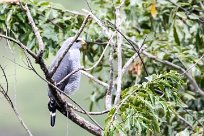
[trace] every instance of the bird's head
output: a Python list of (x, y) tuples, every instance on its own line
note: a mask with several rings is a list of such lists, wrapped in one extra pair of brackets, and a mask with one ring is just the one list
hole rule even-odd
[[(72, 49), (79, 49), (83, 47), (86, 47), (87, 45), (87, 44), (82, 38), (78, 38), (73, 44), (71, 48)], [(74, 37), (71, 37), (67, 39), (66, 42), (67, 43), (71, 43), (74, 39)]]

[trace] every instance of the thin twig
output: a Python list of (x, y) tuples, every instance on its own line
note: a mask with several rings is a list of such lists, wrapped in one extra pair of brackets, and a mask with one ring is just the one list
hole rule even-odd
[(65, 9), (67, 10), (64, 10), (53, 7), (50, 6), (50, 8), (64, 13), (65, 12), (75, 15), (82, 16), (86, 17), (85, 16), (87, 15), (77, 12), (78, 11), (69, 10)]
[[(122, 69), (122, 75), (127, 71), (131, 63), (138, 57), (138, 53), (135, 53), (125, 64)], [(143, 46), (145, 41), (147, 37), (145, 37), (142, 44), (139, 49), (138, 51), (140, 55), (142, 53), (144, 49)]]
[(8, 90), (8, 83), (5, 72), (2, 66), (0, 64), (0, 68), (3, 73), (4, 75), (5, 73), (5, 79), (7, 83), (7, 87), (5, 92), (4, 88), (0, 85), (1, 91), (0, 91), (4, 96), (5, 98), (11, 106), (11, 107), (13, 110), (16, 116), (20, 122), (23, 127), (29, 135), (29, 136), (33, 136), (32, 135), (31, 131), (30, 131), (25, 123), (21, 117), (19, 113), (14, 105), (12, 101), (8, 95), (7, 91), (8, 92), (7, 88)]
[[(16, 57), (15, 53), (10, 44), (10, 41), (7, 39), (6, 38), (7, 44), (10, 50), (13, 57), (14, 65), (14, 76), (13, 80), (14, 80), (13, 84), (14, 96), (13, 100), (14, 102), (14, 106), (16, 106), (17, 93), (16, 84), (17, 80), (16, 75), (16, 63), (15, 65), (16, 61), (15, 55)], [(8, 29), (6, 29), (6, 36), (8, 36)]]
[(184, 72), (181, 74), (183, 75), (190, 71), (193, 67), (195, 67), (204, 57), (204, 53), (193, 65)]
[(82, 24), (79, 30), (75, 35), (72, 41), (68, 46), (67, 44), (67, 47), (60, 57), (59, 57), (58, 61), (57, 61), (55, 66), (51, 69), (50, 74), (51, 78), (53, 76), (60, 64), (64, 57), (67, 53), (73, 44), (77, 39), (80, 35), (85, 27), (85, 26), (87, 23), (90, 16), (91, 15), (87, 15)]
[(100, 115), (105, 114), (109, 112), (109, 110), (106, 110), (98, 112), (86, 112), (88, 111), (85, 112), (72, 105), (68, 103), (67, 103), (69, 107), (70, 107), (74, 110), (80, 113), (84, 114), (88, 113), (90, 115)]
[[(188, 16), (192, 13), (190, 12), (181, 6), (174, 2), (170, 0), (166, 0), (169, 2), (178, 8), (179, 8), (184, 11), (188, 19), (193, 20)], [(198, 19), (195, 19), (198, 21), (203, 24), (204, 23), (204, 19), (203, 21), (202, 18), (198, 17)]]
[(85, 70), (83, 69), (85, 68), (81, 67), (77, 69), (72, 71), (59, 82), (55, 85), (58, 86), (62, 84), (65, 80), (70, 79), (68, 78), (77, 72), (81, 70)]
[(4, 58), (8, 60), (16, 65), (17, 65), (22, 68), (29, 70), (31, 70), (31, 69), (20, 64), (15, 61), (14, 61), (9, 58), (5, 56), (1, 56)]
[(83, 74), (97, 83), (108, 89), (109, 85), (106, 83), (97, 79), (97, 78), (85, 71), (81, 70), (82, 75)]
[[(91, 12), (85, 9), (82, 9), (82, 10), (90, 15), (102, 29), (104, 33), (107, 37), (111, 37), (110, 36), (109, 30), (105, 27), (104, 23), (100, 20)], [(112, 44), (112, 43), (111, 42), (111, 44)]]
[(24, 50), (25, 50), (35, 59), (37, 59), (37, 56), (29, 49), (22, 43), (19, 41), (11, 37), (1, 34), (0, 33), (0, 37), (7, 39), (17, 44), (18, 46), (19, 44), (19, 47), (23, 49)]
[(1, 70), (3, 73), (4, 78), (6, 83), (6, 89), (5, 94), (9, 93), (8, 92), (8, 80), (5, 72), (2, 66), (0, 65)]
[(84, 69), (87, 71), (90, 71), (96, 67), (101, 61), (106, 51), (107, 50), (110, 43), (111, 42), (108, 42), (105, 48), (97, 61), (92, 67)]

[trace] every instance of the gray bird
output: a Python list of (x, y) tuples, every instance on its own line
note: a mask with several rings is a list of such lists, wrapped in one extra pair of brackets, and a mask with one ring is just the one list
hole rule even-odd
[[(80, 48), (84, 45), (86, 45), (86, 42), (79, 38), (78, 38), (71, 47), (61, 62), (58, 68), (54, 74), (52, 78), (56, 83), (60, 82), (61, 80), (71, 72), (76, 69), (80, 68)], [(62, 90), (64, 92), (69, 95), (71, 94), (79, 88), (81, 75), (80, 70), (72, 75), (57, 87)], [(51, 121), (50, 123), (52, 127), (55, 125), (55, 119), (56, 113), (55, 115), (57, 105), (50, 91), (48, 89), (48, 95), (50, 99), (50, 100), (48, 104), (48, 108), (50, 112), (50, 117)], [(55, 66), (60, 57), (71, 42), (72, 42), (73, 38), (72, 36), (71, 38), (69, 38), (64, 42), (59, 50), (56, 55), (56, 56), (49, 69), (50, 70)]]

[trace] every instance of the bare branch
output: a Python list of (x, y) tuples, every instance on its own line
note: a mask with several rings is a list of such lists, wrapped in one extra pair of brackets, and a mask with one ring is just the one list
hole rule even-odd
[(5, 58), (16, 65), (17, 65), (22, 68), (29, 70), (32, 70), (28, 67), (26, 67), (20, 64), (15, 61), (14, 61), (9, 58), (5, 56), (2, 57)]
[(204, 58), (204, 53), (196, 62), (195, 64), (194, 64), (184, 72), (181, 74), (183, 75), (188, 72), (194, 67)]
[(26, 14), (28, 18), (29, 22), (31, 25), (34, 33), (38, 42), (39, 48), (39, 52), (37, 56), (39, 58), (41, 58), (44, 52), (45, 46), (40, 35), (38, 28), (36, 26), (31, 14), (29, 9), (27, 5), (27, 4), (24, 6), (23, 7), (26, 12)]
[(109, 112), (109, 110), (106, 110), (98, 112), (86, 112), (88, 111), (85, 112), (72, 105), (68, 103), (67, 103), (69, 107), (70, 107), (74, 110), (80, 113), (84, 114), (88, 113), (90, 115), (100, 115), (105, 114)]
[(53, 7), (50, 6), (50, 8), (61, 12), (65, 12), (75, 15), (80, 16), (84, 16), (85, 18), (86, 15), (82, 13), (76, 11), (70, 10), (66, 10), (68, 9), (64, 10)]
[[(101, 136), (102, 134), (102, 132), (100, 128), (96, 126), (94, 126), (89, 122), (85, 120), (80, 116), (73, 112), (74, 111), (70, 108), (68, 108), (68, 118), (83, 128), (87, 130), (91, 133), (97, 136)], [(66, 116), (67, 116), (67, 113), (63, 114)]]
[[(116, 95), (115, 99), (114, 104), (117, 104), (119, 102), (121, 93), (122, 79), (122, 37), (118, 31), (116, 34), (117, 53), (118, 57), (118, 73), (117, 88)], [(116, 26), (120, 31), (121, 22), (120, 7), (121, 6), (115, 8), (116, 20)]]
[(5, 72), (2, 66), (0, 65), (1, 70), (3, 73), (4, 78), (6, 83), (6, 89), (5, 94), (9, 93), (8, 92), (8, 80)]
[(87, 15), (82, 24), (79, 30), (75, 35), (72, 42), (68, 45), (66, 49), (63, 53), (59, 58), (59, 59), (56, 64), (51, 70), (50, 72), (50, 76), (52, 77), (56, 71), (64, 57), (67, 53), (73, 44), (77, 39), (80, 35), (85, 27), (85, 26), (87, 23), (90, 16), (91, 15)]
[(109, 86), (108, 84), (104, 82), (99, 80), (92, 75), (88, 73), (85, 71), (81, 70), (82, 75), (83, 74), (97, 83), (101, 85), (106, 88), (110, 87)]
[(83, 69), (85, 68), (81, 67), (77, 69), (72, 71), (59, 82), (55, 85), (58, 86), (60, 85), (72, 75), (81, 70), (85, 70)]
[(136, 52), (125, 64), (122, 69), (122, 74), (124, 74), (128, 69), (130, 65), (138, 56), (138, 54)]
[(103, 57), (106, 51), (107, 50), (110, 43), (111, 42), (108, 42), (105, 48), (97, 61), (92, 67), (84, 69), (87, 71), (89, 71), (93, 69), (99, 64)]

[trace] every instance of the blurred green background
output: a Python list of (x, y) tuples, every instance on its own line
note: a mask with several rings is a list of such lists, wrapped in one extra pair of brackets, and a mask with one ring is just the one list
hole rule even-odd
[[(16, 63), (20, 64), (25, 66), (25, 59), (22, 52), (19, 48), (13, 48), (14, 53), (13, 54), (7, 45), (5, 40), (0, 40), (0, 64), (4, 67), (9, 80), (9, 95), (16, 104), (18, 111), (32, 133), (36, 136), (87, 136), (92, 135), (65, 118), (64, 116), (57, 112), (56, 124), (54, 128), (50, 127), (50, 120), (49, 113), (47, 107), (48, 100), (47, 93), (47, 84), (38, 77), (31, 71), (25, 69), (16, 65), (12, 62), (15, 58)], [(1, 106), (0, 111), (0, 136), (26, 136), (27, 134), (16, 117), (10, 106), (3, 96), (0, 94), (0, 102)], [(90, 103), (88, 98), (91, 92), (91, 86), (86, 77), (82, 77), (80, 88), (72, 97), (75, 100), (82, 106), (88, 110), (89, 105)], [(70, 10), (76, 10), (80, 12), (82, 8), (88, 9), (86, 3), (84, 0), (64, 0), (56, 1), (52, 0), (52, 2), (56, 2), (62, 4), (66, 8)], [(103, 124), (102, 117), (94, 117), (101, 124)], [(50, 64), (54, 56), (50, 56), (46, 63)], [(0, 79), (1, 84), (5, 83), (1, 74)], [(34, 64), (35, 68), (39, 71), (41, 71), (38, 66)], [(96, 111), (101, 109), (94, 108), (95, 112)], [(16, 95), (15, 94), (15, 87), (16, 89)], [(11, 59), (12, 61), (8, 60)]]

